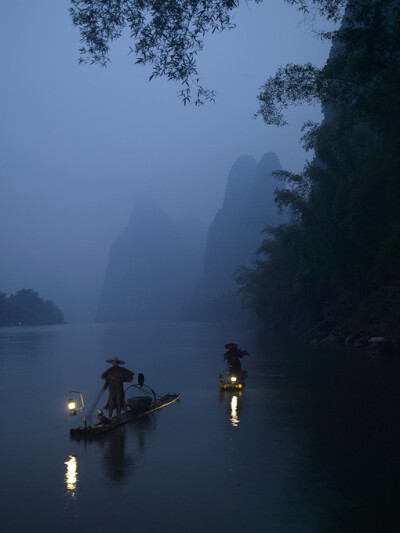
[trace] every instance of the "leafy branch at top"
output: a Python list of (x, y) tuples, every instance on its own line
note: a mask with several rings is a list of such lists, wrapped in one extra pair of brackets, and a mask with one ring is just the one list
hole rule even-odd
[[(239, 0), (71, 0), (70, 14), (74, 25), (79, 28), (81, 36), (80, 63), (97, 63), (105, 67), (110, 60), (109, 56), (111, 43), (120, 38), (125, 30), (129, 31), (133, 44), (130, 49), (136, 57), (136, 63), (153, 66), (150, 78), (162, 77), (182, 83), (182, 88), (179, 94), (185, 104), (192, 101), (192, 90), (194, 86), (196, 95), (194, 101), (197, 105), (214, 99), (214, 92), (207, 89), (201, 84), (196, 62), (198, 53), (203, 49), (205, 36), (209, 33), (220, 32), (234, 28), (233, 11), (239, 7)], [(330, 20), (338, 20), (344, 0), (284, 0), (304, 13), (308, 13), (310, 9), (317, 10), (318, 14)], [(263, 0), (254, 0), (257, 4)]]

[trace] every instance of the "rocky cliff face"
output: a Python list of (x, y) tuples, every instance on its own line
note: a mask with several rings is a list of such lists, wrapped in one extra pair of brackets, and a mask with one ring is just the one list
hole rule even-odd
[[(128, 226), (112, 245), (102, 293), (96, 319), (100, 322), (129, 322), (153, 320), (174, 320), (180, 318), (215, 320), (241, 318), (243, 313), (234, 278), (239, 266), (252, 264), (261, 241), (263, 229), (284, 222), (285, 217), (278, 214), (274, 201), (274, 190), (282, 184), (273, 177), (272, 172), (281, 168), (277, 156), (271, 152), (265, 154), (258, 164), (252, 156), (242, 156), (234, 164), (229, 174), (223, 204), (209, 228), (206, 244), (204, 236), (205, 232), (201, 223), (188, 218), (174, 224), (170, 217), (154, 202), (148, 198), (140, 198), (136, 203)], [(205, 248), (203, 258), (200, 251)], [(197, 283), (193, 298), (193, 289)]]
[(183, 222), (179, 227), (175, 225), (168, 215), (154, 202), (148, 198), (140, 198), (136, 203), (128, 226), (112, 245), (102, 293), (96, 319), (99, 322), (129, 322), (155, 320), (174, 320), (178, 310), (193, 287), (194, 281), (193, 250), (188, 250), (185, 239), (192, 241), (183, 231), (182, 225), (191, 236), (190, 222)]
[(279, 160), (275, 153), (269, 152), (264, 155), (258, 164), (253, 157), (243, 156), (237, 159), (229, 173), (225, 197), (221, 208), (209, 228), (204, 258), (204, 267), (202, 281), (196, 289), (191, 308), (195, 318), (212, 319), (237, 318), (243, 314), (240, 299), (236, 293), (235, 274), (239, 266), (252, 264), (262, 238), (261, 232), (268, 226), (275, 226), (286, 221), (285, 215), (279, 215), (274, 200), (274, 190), (283, 185), (273, 177), (272, 172), (281, 169)]

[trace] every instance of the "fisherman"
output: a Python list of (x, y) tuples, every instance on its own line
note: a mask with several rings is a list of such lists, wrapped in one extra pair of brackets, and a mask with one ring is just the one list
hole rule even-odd
[(229, 343), (224, 346), (228, 351), (224, 355), (224, 360), (228, 361), (229, 370), (229, 374), (233, 374), (241, 372), (241, 363), (240, 358), (241, 360), (244, 356), (249, 354), (246, 350), (241, 350), (236, 343)]
[(120, 360), (116, 357), (112, 359), (105, 361), (113, 365), (101, 375), (101, 378), (106, 380), (104, 387), (104, 390), (109, 389), (109, 394), (108, 401), (105, 407), (109, 412), (109, 417), (111, 420), (113, 411), (116, 408), (117, 419), (121, 419), (121, 409), (127, 410), (128, 407), (125, 401), (123, 386), (123, 382), (129, 382), (133, 380), (134, 373), (125, 368), (118, 366), (126, 363)]

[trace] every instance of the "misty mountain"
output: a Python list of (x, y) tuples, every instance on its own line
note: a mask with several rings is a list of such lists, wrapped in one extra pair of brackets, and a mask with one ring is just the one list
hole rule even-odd
[[(202, 265), (204, 250), (206, 245), (207, 233), (207, 227), (205, 223), (196, 218), (187, 216), (177, 221), (175, 225), (182, 245), (184, 250), (184, 262), (186, 274), (191, 291), (202, 277)], [(190, 294), (190, 293), (185, 294), (185, 302)]]
[(175, 224), (156, 202), (147, 197), (140, 197), (135, 204), (131, 218), (127, 227), (112, 245), (96, 320), (100, 322), (129, 322), (155, 320), (174, 320), (177, 311), (193, 289), (194, 284), (197, 279), (204, 231), (200, 222), (187, 218)]
[(209, 228), (204, 258), (202, 279), (195, 291), (193, 299), (189, 307), (189, 313), (193, 318), (210, 319), (240, 318), (243, 313), (242, 307), (235, 280), (235, 275), (238, 267), (251, 265), (256, 258), (255, 254), (261, 242), (263, 230), (267, 227), (272, 227), (287, 221), (287, 215), (279, 213), (274, 201), (274, 190), (283, 186), (271, 173), (282, 168), (275, 153), (267, 152), (258, 163), (252, 156), (242, 156), (237, 159), (229, 172), (223, 204)]

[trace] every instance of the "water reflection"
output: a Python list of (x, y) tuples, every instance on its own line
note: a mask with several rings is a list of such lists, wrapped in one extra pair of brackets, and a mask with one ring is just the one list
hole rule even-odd
[(240, 420), (239, 420), (237, 411), (238, 407), (238, 394), (233, 394), (231, 400), (231, 415), (230, 419), (231, 423), (232, 426), (237, 427), (239, 424)]
[[(150, 415), (132, 424), (128, 424), (104, 435), (90, 438), (79, 436), (71, 437), (74, 442), (83, 444), (85, 451), (95, 448), (100, 449), (103, 461), (104, 471), (108, 479), (113, 483), (121, 484), (135, 472), (135, 449), (140, 454), (144, 453), (146, 448), (146, 441), (150, 430), (156, 429), (156, 418)], [(75, 490), (72, 486), (73, 481), (73, 472), (74, 466), (71, 460), (75, 460), (75, 470), (76, 468), (76, 458), (70, 455), (70, 460), (64, 464), (69, 465), (66, 477), (67, 486), (70, 491)], [(68, 484), (70, 478), (71, 488)]]
[(220, 391), (220, 403), (224, 403), (228, 409), (230, 426), (234, 427), (238, 427), (240, 422), (239, 414), (242, 406), (243, 397), (242, 396), (242, 391), (237, 391), (233, 392), (229, 391)]
[(67, 488), (67, 493), (74, 499), (76, 498), (77, 486), (78, 477), (77, 466), (77, 460), (75, 456), (69, 456), (69, 460), (64, 463), (67, 467), (65, 477), (65, 481)]
[(108, 477), (115, 482), (122, 482), (127, 475), (132, 473), (134, 462), (132, 455), (126, 452), (126, 434), (125, 429), (121, 428), (111, 433), (105, 443), (104, 459), (105, 469)]

